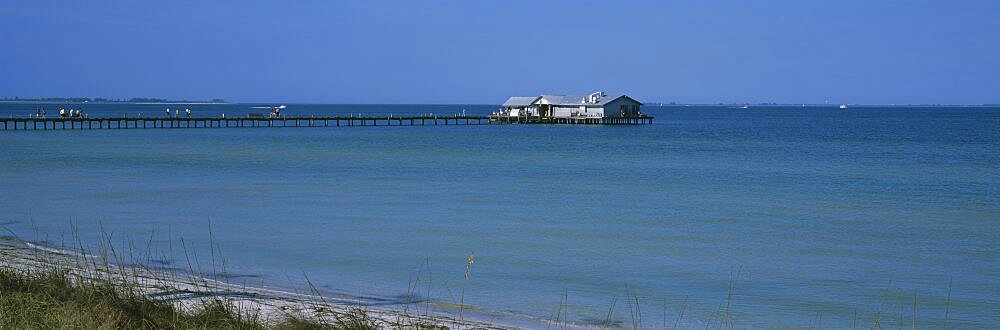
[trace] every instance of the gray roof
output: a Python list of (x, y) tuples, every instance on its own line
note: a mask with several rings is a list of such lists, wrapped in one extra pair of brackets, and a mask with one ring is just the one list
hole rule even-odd
[(503, 103), (503, 107), (508, 107), (529, 106), (541, 97), (537, 96), (513, 96), (515, 97), (510, 97), (507, 101)]
[(591, 105), (602, 106), (622, 97), (625, 97), (641, 104), (641, 103), (623, 94), (618, 94), (616, 95), (608, 95), (600, 98), (597, 103), (587, 103), (583, 101), (589, 96), (587, 95), (543, 95), (540, 97), (547, 100), (550, 104), (559, 105), (575, 106), (586, 105)]
[(562, 105), (580, 105), (584, 103), (580, 102), (588, 96), (584, 95), (542, 95), (541, 97), (546, 100), (551, 104)]

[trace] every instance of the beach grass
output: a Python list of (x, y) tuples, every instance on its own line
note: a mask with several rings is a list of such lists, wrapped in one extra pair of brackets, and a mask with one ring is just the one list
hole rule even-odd
[[(356, 304), (341, 300), (328, 301), (304, 272), (303, 277), (308, 287), (300, 292), (281, 292), (225, 282), (219, 279), (227, 276), (226, 261), (209, 228), (210, 261), (200, 260), (186, 239), (180, 238), (180, 249), (175, 251), (173, 243), (169, 245), (168, 254), (157, 253), (151, 246), (156, 233), (151, 233), (144, 245), (126, 237), (116, 246), (113, 234), (101, 228), (97, 248), (86, 248), (75, 225), (67, 241), (64, 236), (61, 244), (46, 244), (23, 240), (14, 236), (0, 236), (0, 329), (38, 329), (61, 328), (110, 329), (128, 328), (155, 329), (442, 329), (460, 328), (477, 329), (502, 329), (494, 324), (464, 320), (430, 312), (431, 301), (422, 301), (428, 308), (422, 313), (411, 313), (409, 309), (413, 296), (401, 311), (368, 307), (359, 300)], [(156, 260), (182, 260), (182, 265), (158, 268)], [(425, 271), (430, 292), (430, 271), (426, 259), (420, 271)], [(202, 270), (201, 265), (211, 265), (211, 271)], [(466, 271), (467, 277), (472, 260), (471, 254)], [(418, 283), (413, 283), (411, 290), (415, 294)]]
[[(126, 262), (126, 255), (133, 260), (150, 260), (150, 251), (138, 253), (130, 240), (126, 253), (119, 253), (111, 242), (111, 235), (102, 231), (102, 243), (96, 256), (87, 254), (75, 229), (73, 237), (80, 253), (76, 254), (53, 253), (32, 247), (28, 253), (10, 247), (20, 240), (8, 237), (3, 238), (7, 244), (0, 254), (0, 329), (236, 329), (378, 329), (380, 323), (363, 309), (357, 308), (332, 313), (330, 308), (315, 307), (326, 311), (311, 313), (307, 309), (284, 312), (277, 316), (261, 312), (260, 305), (240, 303), (239, 299), (231, 299), (230, 295), (247, 297), (253, 293), (242, 293), (191, 275), (186, 281), (177, 273), (158, 273), (138, 264)], [(196, 274), (194, 263), (188, 258), (190, 274)], [(175, 295), (194, 297), (194, 299), (175, 299)], [(212, 263), (216, 269), (216, 256), (213, 250)], [(186, 287), (182, 283), (195, 283)]]
[(264, 328), (255, 316), (240, 313), (220, 300), (210, 300), (196, 311), (188, 313), (180, 311), (172, 304), (163, 300), (156, 300), (137, 294), (119, 285), (102, 280), (84, 282), (78, 281), (68, 273), (55, 271), (30, 273), (4, 269), (0, 271), (0, 325), (5, 328), (158, 328), (222, 328), (251, 329)]
[(105, 279), (83, 281), (68, 272), (51, 271), (33, 272), (4, 268), (0, 272), (0, 328), (19, 329), (63, 328), (109, 329), (116, 328), (145, 329), (377, 329), (376, 325), (363, 309), (354, 309), (330, 322), (302, 316), (289, 316), (276, 323), (268, 324), (255, 312), (241, 308), (222, 299), (207, 299), (190, 311), (181, 309), (170, 301), (152, 298), (129, 289), (127, 283), (114, 283)]

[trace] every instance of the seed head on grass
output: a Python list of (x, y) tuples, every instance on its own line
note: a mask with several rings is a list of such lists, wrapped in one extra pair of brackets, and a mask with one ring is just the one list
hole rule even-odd
[(475, 261), (475, 257), (474, 252), (471, 252), (466, 261), (466, 267), (464, 275), (464, 281), (462, 285), (461, 295), (460, 300), (460, 320), (464, 323), (464, 306), (465, 308), (464, 299), (464, 295), (466, 284), (471, 276), (471, 268)]
[(471, 252), (466, 262), (466, 268), (464, 276), (465, 280), (469, 279), (471, 275), (471, 268), (475, 261), (475, 257), (474, 252)]

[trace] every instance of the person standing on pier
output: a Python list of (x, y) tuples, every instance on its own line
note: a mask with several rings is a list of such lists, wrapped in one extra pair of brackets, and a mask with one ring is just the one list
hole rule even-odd
[(190, 109), (186, 107), (185, 112), (187, 118), (191, 118), (192, 117), (192, 113)]
[(174, 117), (177, 118), (179, 117), (179, 108), (175, 108), (174, 111)]
[(170, 116), (170, 111), (169, 107), (167, 108), (166, 109), (166, 117), (169, 118)]
[(64, 108), (60, 108), (59, 111), (59, 116), (62, 118), (64, 118), (66, 115), (65, 109)]

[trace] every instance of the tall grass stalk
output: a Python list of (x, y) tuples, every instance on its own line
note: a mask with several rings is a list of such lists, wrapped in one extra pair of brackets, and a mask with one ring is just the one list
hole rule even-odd
[(472, 267), (475, 261), (475, 257), (474, 252), (471, 252), (466, 261), (466, 266), (464, 275), (464, 279), (461, 290), (460, 299), (460, 319), (464, 324), (464, 311), (465, 307), (464, 300), (465, 291), (467, 283), (470, 279)]
[(563, 329), (568, 329), (568, 291), (564, 287), (564, 292), (560, 298), (560, 302), (555, 314), (555, 324)]
[(953, 277), (950, 277), (949, 280), (946, 307), (944, 318), (944, 322), (942, 328), (946, 330), (947, 328), (949, 317), (951, 298), (953, 283)]
[(608, 311), (604, 320), (603, 324), (603, 328), (606, 329), (610, 329), (612, 322), (615, 309), (617, 301), (617, 296), (614, 296), (608, 309)]
[(689, 296), (685, 296), (684, 301), (683, 301), (679, 312), (672, 329), (675, 330), (677, 329), (682, 319), (685, 312), (686, 307)]
[(884, 292), (883, 293), (880, 298), (879, 304), (874, 316), (872, 328), (877, 329), (881, 327), (880, 324), (882, 316), (882, 310), (884, 306), (886, 298), (891, 290), (893, 279), (890, 275), (889, 281)]

